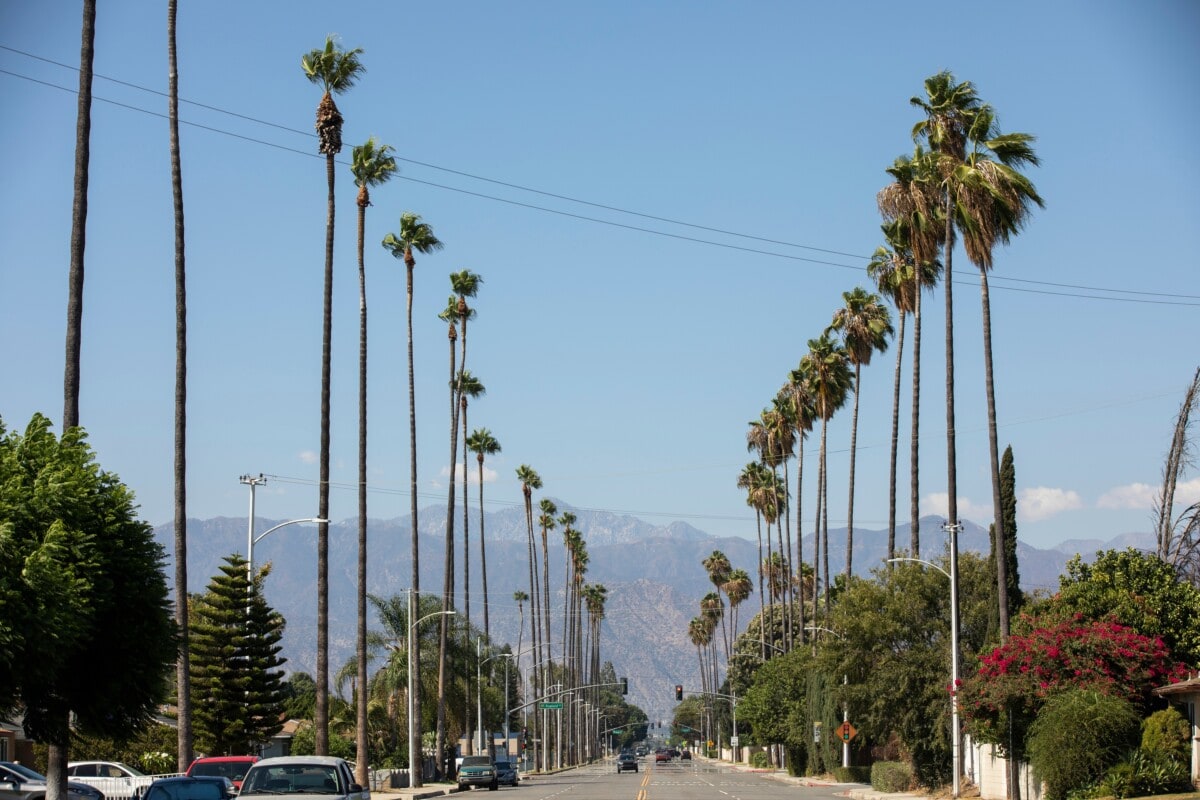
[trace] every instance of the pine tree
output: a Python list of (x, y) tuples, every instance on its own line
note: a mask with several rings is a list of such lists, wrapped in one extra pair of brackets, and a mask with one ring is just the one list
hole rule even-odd
[(211, 755), (252, 753), (280, 730), (287, 695), (279, 643), (285, 626), (282, 616), (268, 606), (262, 594), (262, 583), (270, 568), (265, 566), (255, 576), (252, 584), (248, 578), (246, 560), (236, 554), (227, 557), (219, 575), (212, 578), (204, 595), (194, 598), (190, 617), (191, 649), (190, 655), (195, 739), (197, 748)]

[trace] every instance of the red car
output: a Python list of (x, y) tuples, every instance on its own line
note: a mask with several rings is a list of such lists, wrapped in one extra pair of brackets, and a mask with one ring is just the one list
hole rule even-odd
[(668, 762), (672, 759), (668, 751), (661, 749), (656, 751), (655, 756), (655, 762)]
[(185, 774), (190, 777), (201, 776), (222, 777), (229, 778), (235, 786), (240, 791), (245, 774), (253, 764), (259, 760), (259, 756), (216, 756), (212, 757), (201, 757), (194, 760)]

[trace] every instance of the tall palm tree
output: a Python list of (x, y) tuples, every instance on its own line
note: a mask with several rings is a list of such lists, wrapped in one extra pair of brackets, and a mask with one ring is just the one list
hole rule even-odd
[[(797, 369), (790, 371), (788, 381), (781, 389), (779, 395), (786, 400), (789, 409), (788, 418), (793, 426), (797, 443), (797, 477), (795, 498), (796, 544), (795, 572), (803, 569), (802, 496), (804, 457), (804, 442), (814, 425), (816, 417), (810, 385), (804, 363), (800, 363)], [(798, 601), (796, 605), (798, 618), (796, 626), (799, 640), (803, 643), (805, 634), (805, 584), (797, 581)]]
[[(453, 388), (459, 399), (459, 415), (462, 424), (464, 471), (463, 477), (464, 529), (463, 533), (464, 589), (464, 618), (469, 624), (470, 618), (470, 591), (469, 526), (467, 514), (467, 488), (468, 482), (466, 474), (469, 445), (467, 433), (467, 420), (468, 400), (480, 397), (486, 393), (486, 389), (480, 380), (465, 369), (460, 369)], [(456, 465), (452, 465), (452, 472), (456, 471)]]
[(922, 289), (932, 290), (942, 267), (937, 255), (944, 229), (936, 186), (936, 157), (918, 146), (912, 157), (900, 156), (886, 171), (894, 180), (878, 192), (877, 203), (881, 213), (890, 221), (885, 226), (885, 236), (890, 232), (897, 237), (897, 243), (909, 252), (912, 262), (921, 267), (913, 272), (914, 287), (912, 292), (913, 336), (912, 375), (912, 408), (910, 444), (910, 553), (914, 558), (920, 555), (919, 476), (919, 445), (922, 318)]
[[(322, 87), (323, 95), (317, 109), (315, 126), (319, 136), (319, 151), (326, 156), (327, 202), (321, 377), (319, 483), (318, 518), (329, 520), (329, 478), (330, 393), (335, 195), (335, 158), (342, 148), (342, 117), (332, 97), (348, 91), (365, 70), (359, 58), (362, 49), (342, 50), (330, 35), (323, 49), (314, 49), (302, 57), (301, 65), (305, 75), (311, 82)], [(318, 616), (314, 747), (318, 755), (328, 755), (328, 521), (318, 523)]]
[[(738, 476), (737, 487), (747, 490), (747, 505), (755, 509), (758, 546), (757, 563), (761, 564), (763, 560), (762, 516), (760, 488), (766, 481), (765, 477), (770, 472), (759, 462), (749, 462)], [(765, 639), (764, 621), (765, 617), (765, 599), (761, 572), (759, 572), (759, 586), (760, 612), (759, 616), (760, 626), (760, 642)], [(760, 646), (760, 650), (765, 651), (765, 647)]]
[[(532, 492), (542, 488), (542, 479), (532, 467), (522, 464), (516, 469), (516, 477), (521, 484), (526, 514), (529, 569), (529, 586), (531, 646), (533, 653), (531, 675), (532, 686), (535, 695), (540, 695), (540, 673), (536, 668), (540, 662), (540, 629), (538, 621), (539, 599), (537, 577), (537, 554), (534, 535), (532, 507)], [(538, 716), (534, 714), (534, 727), (538, 728)]]
[[(367, 478), (367, 360), (368, 356), (367, 309), (365, 270), (365, 229), (366, 209), (371, 205), (370, 188), (384, 183), (392, 177), (397, 168), (392, 146), (380, 144), (371, 136), (364, 144), (353, 148), (351, 170), (358, 190), (356, 204), (358, 208), (357, 229), (357, 246), (360, 308), (358, 426), (358, 560), (356, 676), (357, 686), (367, 686)], [(356, 721), (356, 744), (359, 752), (368, 752), (368, 693), (360, 690), (357, 694)], [(356, 768), (356, 777), (361, 785), (367, 785), (368, 765), (365, 759), (359, 759)]]
[[(710, 581), (719, 593), (723, 591), (732, 571), (732, 565), (728, 558), (722, 551), (715, 550), (703, 560), (702, 564)], [(726, 660), (728, 661), (731, 645), (731, 636), (724, 617), (722, 616), (723, 641)]]
[[(543, 498), (539, 504), (540, 514), (538, 522), (541, 529), (542, 571), (541, 593), (543, 609), (540, 613), (544, 631), (541, 638), (545, 651), (542, 657), (547, 661), (545, 668), (548, 677), (552, 661), (549, 568), (548, 563), (548, 533), (556, 527), (557, 523), (555, 516), (557, 509), (556, 505), (548, 498)], [(548, 679), (544, 685), (549, 685)]]
[(175, 616), (179, 646), (179, 656), (176, 664), (177, 750), (179, 771), (184, 771), (190, 763), (193, 753), (192, 710), (190, 690), (188, 602), (187, 587), (186, 442), (187, 309), (186, 300), (185, 232), (178, 116), (178, 72), (176, 42), (176, 22), (177, 0), (168, 0), (169, 124), (171, 175), (174, 219), (176, 314), (176, 350), (173, 472), (174, 477)]
[[(408, 382), (410, 407), (410, 526), (412, 571), (411, 576), (411, 593), (419, 598), (419, 562), (415, 385), (412, 315), (415, 257), (414, 252), (426, 254), (440, 250), (443, 246), (428, 223), (423, 222), (420, 216), (412, 212), (405, 212), (400, 216), (400, 234), (388, 233), (381, 244), (395, 257), (403, 260), (406, 268)], [(420, 692), (413, 697), (416, 736), (420, 736)], [(421, 783), (420, 769), (418, 764), (413, 770), (413, 785), (419, 787)], [(420, 653), (420, 641), (413, 641), (413, 658), (416, 663)]]
[(490, 642), (489, 603), (487, 575), (486, 545), (484, 533), (484, 512), (483, 497), (485, 456), (490, 456), (501, 452), (501, 445), (487, 428), (475, 429), (466, 439), (467, 447), (476, 454), (478, 470), (481, 570), (483, 603), (484, 639)]
[(516, 654), (522, 653), (522, 641), (524, 629), (524, 603), (529, 601), (530, 596), (522, 590), (518, 590), (513, 593), (513, 600), (517, 603), (519, 616), (518, 643)]
[(879, 296), (868, 292), (860, 286), (851, 291), (843, 293), (844, 307), (835, 311), (830, 329), (841, 333), (842, 345), (848, 361), (854, 366), (854, 403), (852, 415), (850, 454), (848, 513), (847, 524), (847, 545), (845, 576), (848, 582), (852, 574), (853, 536), (853, 522), (857, 428), (861, 382), (861, 366), (869, 364), (873, 353), (885, 351), (893, 331), (889, 312)]
[(820, 539), (824, 560), (823, 565), (814, 564), (814, 568), (823, 569), (826, 589), (824, 600), (825, 611), (828, 615), (830, 602), (829, 589), (831, 585), (828, 562), (828, 522), (827, 515), (826, 478), (827, 428), (829, 419), (844, 405), (852, 388), (853, 381), (845, 351), (826, 333), (820, 337), (808, 341), (809, 351), (803, 358), (806, 363), (816, 413), (822, 424), (819, 464), (818, 490), (818, 503), (820, 514), (817, 535)]
[(743, 569), (738, 568), (730, 571), (725, 582), (721, 588), (725, 593), (728, 599), (730, 608), (730, 627), (735, 638), (738, 625), (738, 610), (742, 602), (748, 599), (753, 590), (753, 583), (748, 573)]

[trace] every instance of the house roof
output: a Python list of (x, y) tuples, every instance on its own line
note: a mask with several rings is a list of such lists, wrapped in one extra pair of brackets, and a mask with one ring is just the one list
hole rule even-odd
[(1153, 690), (1154, 695), (1162, 696), (1188, 694), (1200, 694), (1200, 673), (1192, 674), (1190, 672), (1188, 678), (1182, 681)]

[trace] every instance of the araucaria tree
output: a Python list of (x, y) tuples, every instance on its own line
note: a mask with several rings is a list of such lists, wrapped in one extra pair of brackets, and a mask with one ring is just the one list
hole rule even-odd
[(204, 594), (193, 599), (191, 619), (191, 663), (195, 734), (199, 749), (212, 755), (249, 753), (280, 731), (286, 696), (280, 641), (285, 627), (282, 616), (268, 606), (262, 594), (263, 580), (269, 572), (269, 566), (259, 570), (250, 581), (247, 561), (237, 554), (226, 557), (219, 574), (213, 577)]
[(349, 90), (365, 70), (359, 58), (361, 49), (342, 50), (330, 35), (322, 49), (314, 49), (302, 57), (301, 64), (305, 76), (324, 90), (317, 109), (315, 126), (319, 139), (319, 150), (326, 158), (327, 202), (323, 304), (323, 325), (321, 373), (319, 481), (318, 517), (326, 521), (318, 524), (317, 637), (315, 747), (317, 754), (328, 754), (328, 546), (330, 395), (333, 272), (335, 205), (335, 158), (342, 148), (342, 117), (332, 97)]
[(51, 433), (49, 419), (35, 414), (23, 435), (7, 431), (0, 421), (0, 592), (4, 610), (0, 617), (0, 715), (22, 707), (27, 735), (50, 746), (50, 795), (66, 796), (65, 775), (71, 731), (118, 738), (127, 737), (147, 722), (158, 704), (165, 699), (176, 658), (176, 638), (163, 566), (164, 550), (154, 539), (151, 526), (136, 519), (133, 495), (116, 476), (99, 468), (81, 427), (70, 428), (59, 440)]

